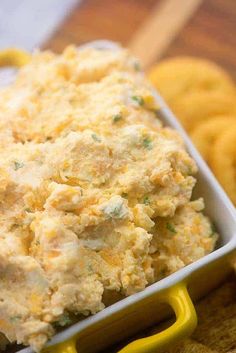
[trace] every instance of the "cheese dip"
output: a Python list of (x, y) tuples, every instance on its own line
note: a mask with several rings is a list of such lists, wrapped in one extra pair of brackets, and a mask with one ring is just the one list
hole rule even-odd
[(202, 212), (204, 205), (203, 199), (191, 200), (192, 191), (195, 184), (196, 164), (186, 151), (183, 141), (176, 131), (163, 126), (158, 117), (158, 107), (153, 96), (153, 90), (140, 70), (138, 61), (123, 49), (114, 51), (87, 48), (79, 51), (72, 45), (59, 56), (48, 51), (34, 53), (30, 62), (20, 70), (14, 83), (0, 91), (0, 298), (0, 331), (9, 341), (31, 346), (34, 351), (40, 351), (60, 326), (65, 326), (76, 320), (76, 315), (90, 315), (104, 309), (104, 294), (119, 292), (125, 296), (141, 291), (148, 285), (172, 273), (211, 252), (214, 248), (217, 236), (208, 219)]

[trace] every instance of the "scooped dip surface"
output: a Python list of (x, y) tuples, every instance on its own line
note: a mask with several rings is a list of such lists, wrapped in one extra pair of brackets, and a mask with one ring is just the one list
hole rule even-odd
[(214, 249), (217, 236), (208, 219), (201, 212), (204, 207), (203, 199), (191, 201), (192, 190), (195, 184), (196, 165), (185, 149), (182, 139), (174, 130), (164, 127), (157, 117), (158, 110), (151, 88), (139, 68), (139, 63), (125, 50), (107, 50), (85, 49), (78, 51), (73, 47), (68, 47), (61, 56), (48, 52), (35, 53), (30, 63), (20, 70), (14, 84), (0, 91), (0, 287), (0, 330), (9, 341), (31, 346), (33, 350), (39, 351), (55, 332), (57, 326), (65, 326), (71, 322), (71, 316), (94, 314), (104, 308), (104, 293), (117, 291), (127, 296), (142, 290), (148, 285), (202, 257)]

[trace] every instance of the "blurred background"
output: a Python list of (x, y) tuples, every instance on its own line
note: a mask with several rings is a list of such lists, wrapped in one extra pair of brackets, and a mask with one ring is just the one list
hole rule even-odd
[(187, 55), (202, 56), (213, 60), (225, 67), (235, 78), (236, 66), (236, 0), (230, 0), (113, 0), (0, 0), (0, 49), (11, 46), (22, 47), (31, 51), (34, 47), (49, 48), (59, 53), (70, 43), (78, 44), (97, 39), (111, 39), (129, 47), (143, 60), (146, 67), (162, 57), (181, 55)]

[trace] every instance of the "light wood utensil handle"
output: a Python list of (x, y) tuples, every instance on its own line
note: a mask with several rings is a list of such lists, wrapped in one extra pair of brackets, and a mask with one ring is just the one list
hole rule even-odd
[(164, 52), (172, 41), (197, 9), (203, 0), (162, 0), (161, 3), (154, 7), (153, 12), (148, 18), (142, 26), (136, 33), (128, 45), (133, 54), (140, 58), (144, 68), (146, 68), (162, 56)]

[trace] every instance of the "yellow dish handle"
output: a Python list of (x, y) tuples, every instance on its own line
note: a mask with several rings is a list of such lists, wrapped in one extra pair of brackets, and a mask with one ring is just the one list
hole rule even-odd
[(185, 283), (179, 283), (168, 290), (165, 294), (163, 298), (166, 303), (170, 304), (174, 311), (176, 316), (176, 320), (174, 324), (165, 330), (161, 332), (146, 338), (139, 339), (129, 344), (124, 348), (117, 353), (157, 353), (183, 338), (188, 336), (192, 333), (195, 328), (197, 324), (197, 318), (194, 306), (188, 293)]
[(31, 57), (29, 53), (20, 49), (12, 48), (4, 50), (2, 50), (0, 52), (0, 67), (8, 67), (10, 66), (19, 68), (20, 67), (21, 67), (29, 62)]
[[(117, 353), (157, 353), (161, 350), (165, 349), (182, 338), (186, 337), (192, 333), (197, 324), (197, 316), (192, 302), (187, 290), (185, 283), (179, 283), (166, 291), (163, 295), (163, 302), (170, 304), (174, 311), (176, 316), (176, 320), (174, 324), (165, 330), (150, 337), (139, 339), (129, 344)], [(42, 353), (77, 353), (76, 346), (76, 338), (72, 338), (72, 339), (61, 343), (55, 346), (47, 348)]]

